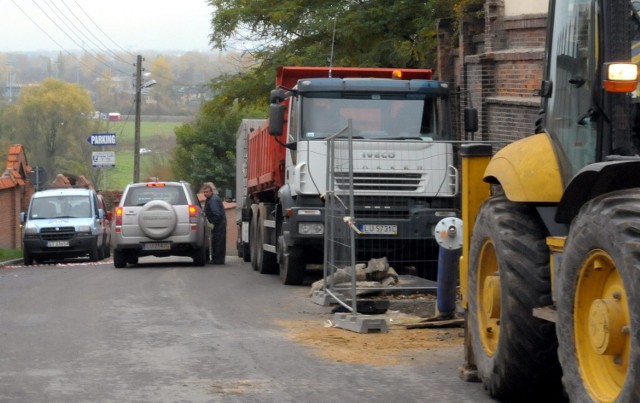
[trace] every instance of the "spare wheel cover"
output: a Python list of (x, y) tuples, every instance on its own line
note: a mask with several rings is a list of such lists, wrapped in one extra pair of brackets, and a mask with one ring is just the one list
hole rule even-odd
[(160, 200), (153, 200), (144, 205), (140, 211), (138, 219), (138, 223), (143, 233), (150, 238), (155, 239), (162, 239), (167, 237), (172, 234), (176, 226), (177, 220), (176, 214), (171, 204)]

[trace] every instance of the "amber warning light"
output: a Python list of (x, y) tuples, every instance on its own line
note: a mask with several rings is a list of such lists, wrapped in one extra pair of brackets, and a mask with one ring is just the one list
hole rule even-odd
[(604, 89), (608, 92), (623, 92), (623, 93), (635, 91), (638, 83), (638, 65), (633, 63), (605, 63), (603, 71), (606, 77), (603, 81)]

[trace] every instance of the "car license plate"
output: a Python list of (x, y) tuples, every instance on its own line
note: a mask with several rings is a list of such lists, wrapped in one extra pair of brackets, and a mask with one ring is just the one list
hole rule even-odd
[(360, 231), (365, 234), (382, 235), (397, 235), (397, 225), (388, 225), (368, 224), (364, 224), (360, 226)]
[(144, 243), (143, 246), (143, 250), (170, 250), (171, 248), (171, 243), (167, 242), (157, 242), (153, 243)]
[(48, 241), (47, 243), (47, 247), (69, 247), (69, 241), (65, 240), (66, 241)]

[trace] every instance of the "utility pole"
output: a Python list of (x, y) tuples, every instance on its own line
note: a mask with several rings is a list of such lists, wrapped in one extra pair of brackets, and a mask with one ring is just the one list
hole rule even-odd
[(140, 123), (141, 105), (142, 77), (142, 56), (138, 54), (136, 62), (135, 96), (135, 121), (134, 144), (134, 163), (133, 182), (136, 183), (140, 182)]

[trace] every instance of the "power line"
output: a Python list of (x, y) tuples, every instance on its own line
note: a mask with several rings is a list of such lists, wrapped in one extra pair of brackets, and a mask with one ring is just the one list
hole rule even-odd
[[(90, 42), (93, 46), (101, 51), (110, 54), (114, 58), (119, 60), (124, 63), (128, 64), (131, 62), (121, 58), (119, 55), (109, 49), (82, 21), (74, 12), (64, 1), (61, 1), (62, 4), (81, 26), (84, 29), (81, 29), (71, 20), (67, 17), (67, 13), (63, 12), (59, 7), (52, 2), (53, 6), (59, 11), (59, 18), (63, 18), (68, 21), (71, 25), (79, 34)], [(95, 41), (91, 39), (92, 36), (96, 40)], [(91, 37), (90, 37), (85, 33), (89, 33)]]
[[(80, 44), (63, 29), (35, 0), (31, 0), (36, 6), (45, 16), (50, 21), (69, 39), (75, 44), (81, 48), (83, 48), (83, 44)], [(67, 53), (73, 57), (77, 61), (85, 67), (89, 67), (84, 64), (76, 57), (72, 53), (67, 50), (51, 37), (38, 23), (25, 13), (23, 9), (18, 6), (15, 0), (11, 1), (40, 29), (51, 39)], [(108, 64), (101, 59), (89, 52), (86, 53), (94, 59), (99, 63), (110, 69), (113, 68), (118, 71), (122, 74), (129, 74), (112, 66)]]
[[(128, 51), (123, 48), (116, 42), (106, 33), (100, 28), (100, 27), (82, 7), (76, 0), (72, 0), (80, 10), (103, 35), (120, 50), (129, 55), (132, 59), (136, 57), (134, 54)], [(69, 9), (64, 0), (61, 2)], [(91, 30), (87, 28), (87, 31), (91, 32)], [(78, 17), (75, 18), (79, 20)]]

